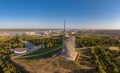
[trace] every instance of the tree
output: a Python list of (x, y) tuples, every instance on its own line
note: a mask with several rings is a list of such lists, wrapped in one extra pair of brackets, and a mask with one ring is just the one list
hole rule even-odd
[(47, 43), (46, 47), (48, 48), (53, 47), (53, 45), (50, 41), (49, 43)]

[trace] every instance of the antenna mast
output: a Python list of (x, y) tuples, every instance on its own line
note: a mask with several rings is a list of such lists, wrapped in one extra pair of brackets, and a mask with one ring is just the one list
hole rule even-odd
[(64, 19), (64, 31), (63, 32), (65, 36), (66, 33), (66, 21)]
[(66, 30), (66, 21), (64, 19), (64, 33)]

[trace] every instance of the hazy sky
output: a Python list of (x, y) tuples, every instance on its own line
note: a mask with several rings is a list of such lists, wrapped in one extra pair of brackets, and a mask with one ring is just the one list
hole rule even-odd
[(86, 28), (90, 29), (94, 28), (98, 29), (120, 29), (120, 0), (0, 0), (0, 28), (63, 28), (63, 23), (64, 19), (66, 19), (68, 28)]

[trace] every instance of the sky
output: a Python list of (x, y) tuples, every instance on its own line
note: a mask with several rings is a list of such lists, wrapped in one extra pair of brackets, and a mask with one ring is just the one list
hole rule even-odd
[(46, 28), (50, 29), (59, 28), (63, 28), (64, 20), (65, 18), (67, 28), (86, 29), (120, 29), (120, 0), (0, 0), (0, 28), (4, 29), (5, 28), (23, 28), (27, 29), (32, 28)]

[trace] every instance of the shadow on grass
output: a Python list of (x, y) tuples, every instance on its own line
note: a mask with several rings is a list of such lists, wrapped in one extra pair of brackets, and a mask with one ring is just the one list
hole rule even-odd
[(68, 73), (96, 73), (94, 69), (76, 69), (78, 70), (73, 70), (70, 72)]
[(19, 65), (11, 60), (12, 65), (14, 65), (16, 69), (22, 73), (31, 73), (29, 71), (25, 70), (25, 68), (23, 66)]

